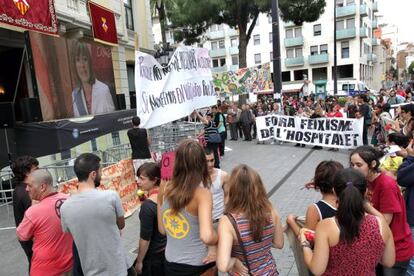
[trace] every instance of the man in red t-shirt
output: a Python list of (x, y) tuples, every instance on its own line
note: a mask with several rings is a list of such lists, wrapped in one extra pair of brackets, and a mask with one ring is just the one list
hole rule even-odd
[(399, 262), (406, 267), (411, 258), (414, 256), (414, 244), (412, 240), (412, 236), (407, 220), (405, 203), (400, 190), (397, 185), (394, 179), (384, 173), (380, 173), (373, 181), (369, 183), (369, 193), (371, 197), (371, 201), (374, 208), (381, 212), (385, 217), (393, 234), (396, 252), (396, 265), (392, 269), (397, 266), (398, 261)]
[(70, 234), (65, 234), (62, 230), (60, 218), (60, 208), (63, 203), (68, 197), (68, 195), (55, 192), (53, 188), (53, 179), (51, 175), (47, 170), (40, 169), (33, 172), (28, 176), (26, 189), (32, 199), (40, 202), (31, 206), (25, 213), (23, 220), (17, 228), (16, 232), (20, 241), (24, 241), (33, 240), (33, 254), (30, 272), (30, 276), (60, 276), (69, 275), (72, 269), (72, 245), (73, 241)]

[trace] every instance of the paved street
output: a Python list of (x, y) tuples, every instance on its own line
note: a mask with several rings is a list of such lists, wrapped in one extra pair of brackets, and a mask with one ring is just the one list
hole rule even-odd
[[(238, 164), (244, 163), (256, 169), (260, 174), (270, 195), (270, 199), (281, 215), (284, 223), (288, 213), (303, 214), (309, 204), (319, 199), (320, 195), (313, 191), (302, 189), (304, 183), (312, 178), (315, 167), (320, 161), (332, 159), (342, 162), (347, 167), (349, 151), (330, 152), (326, 150), (314, 151), (309, 146), (305, 148), (295, 148), (292, 144), (274, 145), (267, 144), (263, 145), (255, 142), (239, 142), (228, 142), (227, 146), (232, 151), (227, 151), (222, 162), (222, 168), (230, 173), (231, 169)], [(0, 275), (25, 275), (27, 263), (23, 252), (18, 243), (13, 229), (0, 232), (0, 257)], [(283, 250), (273, 250), (280, 275), (298, 275), (293, 255), (286, 240)], [(125, 228), (122, 233), (125, 249), (131, 253), (136, 247), (139, 235), (139, 222), (137, 212), (127, 220)], [(9, 220), (6, 208), (3, 207), (0, 212), (0, 227), (14, 226), (12, 208), (9, 208)], [(131, 262), (136, 255), (130, 253)]]

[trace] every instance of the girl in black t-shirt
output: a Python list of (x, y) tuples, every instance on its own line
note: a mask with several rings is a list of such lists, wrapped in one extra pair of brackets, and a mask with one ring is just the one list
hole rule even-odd
[(165, 275), (164, 269), (166, 238), (158, 232), (157, 213), (157, 198), (161, 175), (159, 163), (145, 163), (139, 167), (137, 171), (138, 182), (139, 188), (147, 193), (147, 198), (142, 203), (139, 214), (140, 224), (140, 236), (138, 248), (138, 255), (134, 265), (138, 275), (154, 276)]

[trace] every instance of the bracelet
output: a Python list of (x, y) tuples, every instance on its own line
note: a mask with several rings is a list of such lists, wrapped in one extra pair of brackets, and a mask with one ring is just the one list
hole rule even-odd
[(312, 248), (309, 242), (308, 241), (304, 241), (301, 243), (301, 247), (304, 248), (306, 247), (312, 249)]

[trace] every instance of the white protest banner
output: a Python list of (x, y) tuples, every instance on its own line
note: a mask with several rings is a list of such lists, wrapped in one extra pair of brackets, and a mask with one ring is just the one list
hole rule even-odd
[(363, 144), (362, 140), (363, 124), (363, 119), (331, 118), (318, 118), (314, 119), (299, 117), (279, 115), (269, 115), (256, 118), (256, 122), (259, 140), (264, 141), (273, 138), (282, 141), (327, 147), (348, 149), (355, 148)]
[(136, 55), (135, 78), (137, 106), (137, 114), (141, 120), (141, 125), (146, 128), (152, 128), (187, 116), (197, 109), (213, 105), (217, 103), (217, 97), (214, 89), (211, 71), (211, 60), (207, 49), (181, 46), (176, 49), (167, 67), (162, 67), (151, 55), (137, 51)]

